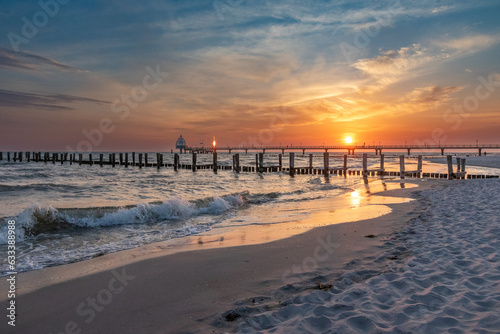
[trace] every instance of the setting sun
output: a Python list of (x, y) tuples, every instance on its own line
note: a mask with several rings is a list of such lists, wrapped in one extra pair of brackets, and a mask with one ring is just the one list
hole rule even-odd
[(351, 136), (349, 136), (345, 138), (345, 142), (348, 144), (350, 144), (354, 141), (353, 140)]

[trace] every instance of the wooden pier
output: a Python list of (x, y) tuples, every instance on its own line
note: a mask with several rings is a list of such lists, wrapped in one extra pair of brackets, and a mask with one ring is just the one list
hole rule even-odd
[(119, 153), (108, 153), (106, 159), (104, 153), (67, 153), (45, 152), (5, 152), (0, 152), (0, 160), (4, 160), (5, 155), (8, 161), (29, 163), (40, 162), (47, 164), (92, 165), (132, 168), (171, 168), (175, 171), (185, 169), (193, 171), (209, 169), (216, 173), (220, 170), (232, 171), (236, 173), (247, 172), (261, 173), (280, 172), (288, 173), (292, 177), (296, 175), (321, 175), (325, 177), (336, 176), (360, 176), (364, 177), (375, 176), (380, 176), (398, 177), (402, 179), (409, 177), (424, 178), (466, 179), (489, 178), (499, 178), (499, 175), (469, 175), (466, 171), (466, 159), (457, 157), (455, 170), (452, 156), (448, 155), (447, 159), (448, 173), (424, 173), (422, 169), (423, 165), (422, 155), (417, 155), (417, 170), (406, 170), (404, 154), (399, 156), (399, 170), (389, 172), (385, 168), (385, 154), (379, 154), (379, 168), (368, 169), (368, 153), (363, 153), (362, 158), (362, 169), (357, 169), (348, 167), (348, 155), (343, 155), (341, 167), (331, 168), (330, 163), (332, 158), (327, 151), (323, 153), (323, 168), (313, 167), (313, 154), (309, 154), (309, 166), (295, 167), (295, 153), (290, 151), (289, 156), (288, 168), (283, 166), (283, 154), (278, 154), (278, 164), (273, 166), (264, 166), (264, 152), (255, 154), (255, 166), (241, 166), (240, 161), (240, 153), (235, 153), (232, 157), (232, 165), (221, 165), (218, 160), (217, 150), (212, 153), (212, 163), (204, 164), (197, 164), (197, 153), (191, 153), (191, 164), (180, 164), (180, 154), (173, 154), (173, 161), (169, 163), (164, 162), (164, 153), (157, 153), (151, 157), (148, 153), (123, 152)]
[[(369, 145), (345, 144), (344, 145), (328, 146), (323, 145), (301, 146), (290, 145), (268, 146), (221, 146), (216, 148), (217, 151), (225, 151), (229, 153), (238, 151), (247, 153), (250, 151), (261, 151), (264, 153), (271, 151), (279, 151), (283, 154), (287, 151), (302, 151), (302, 155), (307, 151), (325, 151), (325, 152), (337, 150), (346, 151), (348, 155), (354, 155), (356, 150), (373, 150), (376, 155), (380, 155), (384, 151), (390, 150), (407, 151), (407, 156), (411, 155), (411, 152), (417, 150), (421, 153), (425, 152), (438, 151), (444, 156), (446, 150), (477, 150), (479, 156), (483, 155), (483, 150), (487, 149), (494, 150), (500, 150), (500, 144), (452, 145), (406, 145)], [(210, 153), (214, 151), (214, 147), (186, 147), (185, 152)]]

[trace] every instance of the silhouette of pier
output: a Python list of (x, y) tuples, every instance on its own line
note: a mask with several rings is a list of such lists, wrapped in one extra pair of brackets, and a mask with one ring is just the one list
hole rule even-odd
[[(354, 155), (356, 150), (374, 150), (376, 155), (380, 155), (383, 151), (390, 150), (406, 151), (409, 156), (412, 150), (421, 152), (440, 151), (443, 156), (445, 155), (445, 150), (477, 150), (478, 155), (482, 156), (484, 149), (500, 149), (500, 144), (485, 144), (467, 145), (463, 144), (453, 145), (406, 145), (367, 145), (345, 144), (343, 145), (334, 145), (330, 146), (320, 145), (298, 146), (294, 145), (280, 145), (258, 146), (219, 146), (215, 148), (216, 151), (239, 152), (259, 151), (263, 153), (267, 151), (281, 151), (282, 153), (294, 151), (302, 151), (303, 155), (307, 151), (325, 151), (325, 152), (337, 150), (346, 151), (348, 155)], [(214, 151), (214, 147), (196, 147), (186, 147), (185, 151), (193, 153), (210, 153)]]

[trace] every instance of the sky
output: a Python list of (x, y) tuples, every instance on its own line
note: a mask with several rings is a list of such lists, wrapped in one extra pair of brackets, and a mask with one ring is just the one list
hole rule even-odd
[(3, 0), (0, 12), (0, 150), (137, 151), (170, 150), (181, 133), (190, 146), (209, 145), (215, 135), (218, 145), (339, 145), (348, 135), (358, 144), (476, 144), (500, 144), (500, 1), (430, 1), (426, 0), (374, 1), (343, 0), (333, 1), (204, 0), (182, 1), (99, 1), (57, 0), (25, 1)]

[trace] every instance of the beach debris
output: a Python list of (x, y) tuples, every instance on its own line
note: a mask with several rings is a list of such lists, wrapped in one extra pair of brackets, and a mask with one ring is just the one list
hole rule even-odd
[(332, 288), (334, 286), (331, 284), (324, 284), (319, 282), (315, 283), (317, 284), (316, 289), (318, 289), (326, 291)]
[(376, 238), (376, 235), (370, 234), (368, 235), (363, 236), (366, 238)]
[(231, 322), (232, 322), (241, 317), (241, 315), (235, 312), (229, 312), (229, 313), (225, 315), (225, 317), (226, 321)]

